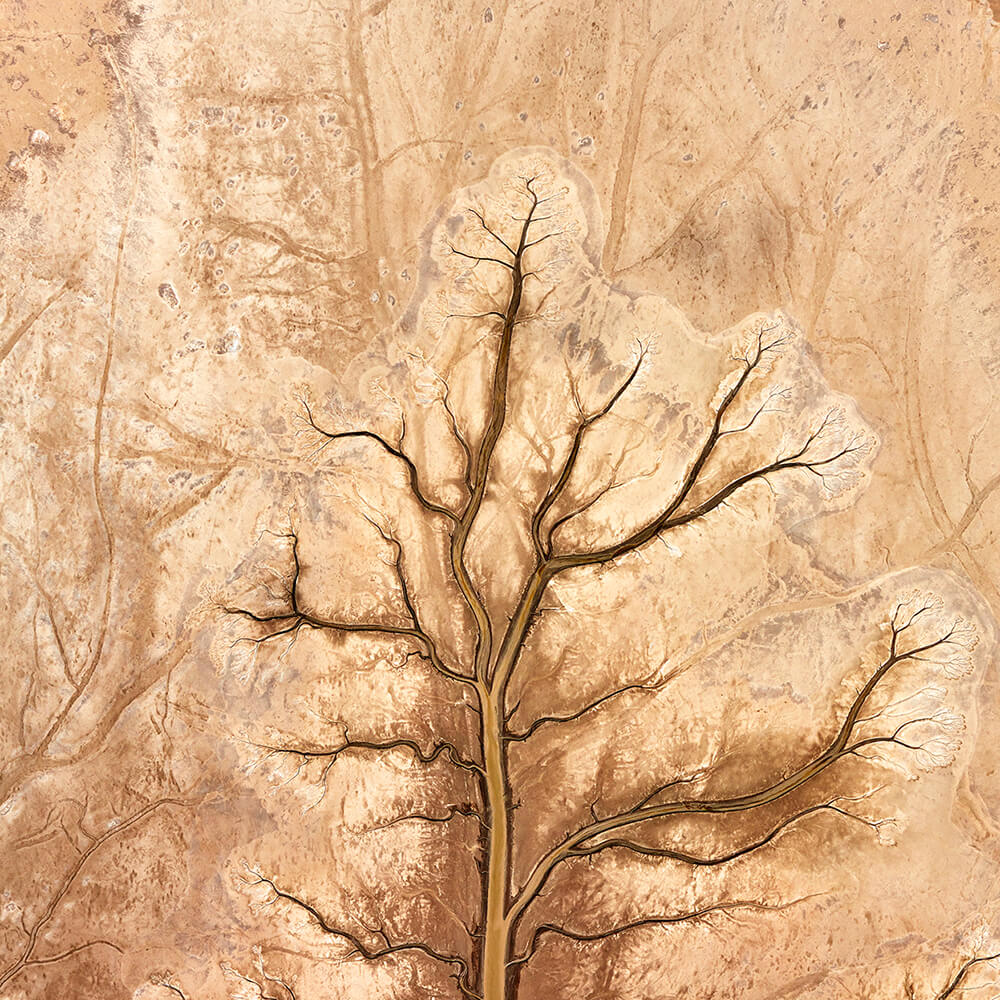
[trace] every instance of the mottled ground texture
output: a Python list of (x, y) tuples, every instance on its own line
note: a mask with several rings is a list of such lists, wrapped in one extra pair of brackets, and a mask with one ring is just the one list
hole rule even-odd
[(0, 691), (0, 997), (16, 1000), (667, 1000), (986, 1000), (1000, 991), (1000, 716), (996, 621), (1000, 610), (1000, 13), (984, 2), (554, 0), (5, 0), (0, 3)]

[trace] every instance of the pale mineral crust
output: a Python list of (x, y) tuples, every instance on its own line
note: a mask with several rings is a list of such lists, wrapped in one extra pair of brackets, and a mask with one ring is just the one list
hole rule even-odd
[[(1000, 6), (975, 0), (947, 3), (364, 0), (5, 0), (0, 6), (0, 651), (0, 997), (16, 1000), (412, 1000), (472, 997), (487, 1000), (938, 1000), (1000, 994), (1000, 709), (995, 622), (1000, 611)], [(666, 510), (652, 538), (547, 579), (503, 696), (508, 908), (525, 914), (510, 935), (506, 992), (486, 986), (486, 845), (497, 847), (484, 789), (494, 787), (474, 666), (493, 685), (535, 566), (632, 539)], [(646, 802), (740, 801), (823, 759), (858, 704), (837, 761), (792, 792), (721, 815), (689, 809), (621, 830), (677, 858), (571, 839)], [(497, 356), (508, 326), (511, 348), (503, 428), (481, 462), (497, 407)], [(469, 587), (454, 575), (454, 533), (484, 475), (464, 554)], [(902, 635), (920, 640), (869, 697), (856, 701)], [(576, 430), (605, 407), (565, 484), (557, 485)], [(718, 443), (703, 471), (696, 461), (720, 412)], [(388, 637), (329, 623), (390, 623)], [(744, 369), (750, 376), (729, 411), (725, 399)], [(495, 641), (484, 655), (478, 601)], [(520, 235), (546, 238), (518, 257)]]

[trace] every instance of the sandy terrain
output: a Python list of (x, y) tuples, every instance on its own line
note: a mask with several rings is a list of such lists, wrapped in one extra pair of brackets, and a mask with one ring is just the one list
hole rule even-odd
[(389, 998), (792, 1000), (988, 997), (1000, 990), (1000, 786), (1000, 682), (996, 654), (1000, 551), (1000, 28), (989, 3), (768, 2), (139, 0), (0, 3), (0, 276), (0, 650), (0, 997), (163, 1000)]

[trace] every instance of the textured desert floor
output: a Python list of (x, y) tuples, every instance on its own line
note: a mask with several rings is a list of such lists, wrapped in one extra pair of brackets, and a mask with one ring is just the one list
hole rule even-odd
[[(415, 0), (3, 0), (0, 4), (0, 593), (0, 996), (7, 998), (365, 1000), (463, 997), (452, 967), (416, 951), (367, 960), (322, 922), (348, 929), (371, 951), (398, 937), (464, 955), (478, 904), (476, 789), (443, 755), (423, 766), (437, 739), (475, 751), (476, 714), (402, 644), (309, 628), (257, 644), (272, 628), (224, 609), (275, 615), (288, 599), (290, 530), (300, 546), (302, 596), (315, 616), (400, 622), (398, 548), (421, 616), (451, 664), (471, 657), (470, 620), (450, 579), (441, 523), (404, 501), (408, 470), (366, 442), (332, 442), (315, 429), (374, 428), (401, 451), (400, 428), (427, 490), (445, 508), (464, 502), (459, 425), (474, 446), (482, 434), (506, 263), (490, 269), (449, 249), (491, 246), (469, 207), (514, 239), (529, 177), (552, 196), (554, 235), (525, 294), (533, 315), (515, 328), (509, 410), (469, 554), (471, 573), (498, 628), (506, 625), (532, 563), (530, 514), (558, 475), (577, 414), (598, 409), (641, 357), (641, 373), (594, 435), (563, 501), (582, 510), (556, 533), (560, 551), (590, 551), (644, 525), (683, 480), (721, 398), (763, 329), (782, 344), (759, 370), (705, 490), (792, 451), (812, 427), (850, 460), (766, 478), (624, 559), (563, 575), (549, 588), (508, 694), (513, 730), (636, 686), (575, 723), (548, 725), (510, 750), (514, 884), (567, 832), (674, 778), (710, 797), (737, 796), (780, 779), (826, 746), (904, 617), (926, 606), (924, 636), (961, 640), (905, 664), (865, 707), (865, 725), (888, 731), (916, 719), (914, 742), (841, 761), (788, 807), (840, 806), (796, 823), (731, 865), (697, 868), (612, 851), (573, 861), (550, 881), (521, 937), (548, 921), (577, 932), (545, 936), (520, 977), (520, 999), (926, 1000), (1000, 995), (1000, 813), (1000, 706), (995, 624), (1000, 613), (1000, 11), (983, 2)], [(701, 816), (650, 833), (709, 856), (764, 837), (788, 812), (708, 822)], [(279, 751), (353, 739), (419, 745), (322, 759)], [(720, 903), (718, 912), (587, 941), (588, 933), (650, 915), (693, 913)]]

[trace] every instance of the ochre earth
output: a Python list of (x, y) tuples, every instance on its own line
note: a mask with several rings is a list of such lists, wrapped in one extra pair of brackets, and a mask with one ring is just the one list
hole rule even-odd
[[(1000, 27), (989, 4), (761, 3), (347, 0), (87, 4), (37, 0), (0, 6), (1, 492), (0, 998), (371, 1000), (478, 997), (509, 1000), (888, 1000), (990, 995), (1000, 987), (1000, 716), (995, 631), (1000, 602), (1000, 307)], [(552, 200), (547, 241), (517, 258), (534, 192)]]

